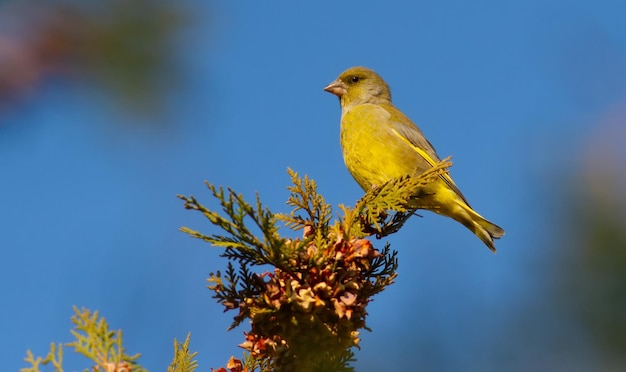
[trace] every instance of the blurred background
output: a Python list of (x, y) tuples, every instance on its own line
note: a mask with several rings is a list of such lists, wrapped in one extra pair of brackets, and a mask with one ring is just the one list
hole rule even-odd
[[(251, 199), (257, 191), (273, 212), (287, 212), (287, 166), (314, 178), (330, 204), (352, 204), (363, 194), (344, 167), (339, 144), (340, 109), (336, 98), (321, 90), (345, 68), (361, 64), (377, 70), (391, 86), (395, 104), (421, 127), (442, 157), (454, 155), (453, 177), (477, 211), (507, 230), (495, 256), (461, 224), (425, 211), (388, 240), (400, 253), (398, 282), (374, 300), (355, 365), (358, 371), (405, 370), (442, 371), (626, 371), (626, 34), (624, 1), (615, 1), (437, 2), (317, 1), (315, 5), (292, 2), (135, 1), (81, 2), (69, 1), (0, 1), (0, 229), (2, 309), (0, 313), (0, 363), (5, 370), (19, 370), (27, 349), (44, 356), (51, 342), (70, 341), (72, 305), (99, 310), (115, 329), (123, 328), (128, 353), (142, 352), (141, 363), (152, 371), (164, 370), (171, 359), (173, 339), (192, 333), (191, 348), (198, 351), (201, 371), (223, 366), (231, 355), (240, 356), (245, 327), (225, 332), (232, 319), (210, 297), (204, 278), (225, 266), (219, 250), (177, 231), (183, 225), (209, 233), (216, 231), (198, 214), (184, 210), (175, 194), (192, 194), (215, 208), (203, 181), (232, 187)], [(66, 370), (77, 370), (90, 366), (82, 358), (66, 352)]]

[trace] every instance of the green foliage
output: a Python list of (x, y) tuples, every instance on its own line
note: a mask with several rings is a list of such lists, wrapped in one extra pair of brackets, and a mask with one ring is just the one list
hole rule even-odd
[[(229, 187), (227, 195), (222, 187), (218, 189), (213, 185), (206, 183), (215, 198), (219, 200), (223, 210), (229, 218), (222, 217), (219, 213), (210, 210), (202, 205), (192, 196), (188, 198), (183, 196), (177, 196), (185, 201), (185, 208), (200, 211), (213, 224), (221, 227), (227, 235), (204, 235), (196, 231), (184, 227), (180, 229), (193, 237), (204, 240), (216, 246), (226, 248), (225, 256), (243, 263), (258, 265), (268, 264), (278, 267), (284, 267), (287, 263), (283, 254), (285, 240), (278, 235), (278, 229), (274, 215), (267, 208), (263, 207), (257, 195), (255, 206), (247, 203), (241, 195), (237, 194)], [(246, 223), (248, 217), (262, 233), (261, 237), (255, 236), (248, 228)]]
[(99, 317), (98, 311), (93, 312), (84, 308), (80, 310), (74, 306), (75, 315), (71, 318), (76, 328), (70, 331), (76, 340), (65, 345), (69, 347), (73, 347), (75, 352), (79, 353), (92, 360), (98, 365), (103, 367), (109, 364), (118, 365), (125, 362), (132, 366), (132, 371), (142, 371), (143, 369), (134, 362), (140, 357), (140, 354), (130, 356), (126, 354), (122, 344), (122, 330), (110, 331), (107, 323), (104, 317)]
[[(75, 340), (64, 345), (68, 347), (73, 347), (75, 352), (79, 353), (91, 360), (97, 368), (103, 371), (120, 371), (125, 368), (134, 372), (142, 372), (146, 370), (135, 362), (141, 354), (131, 356), (126, 354), (122, 345), (122, 330), (111, 331), (104, 317), (99, 317), (98, 311), (92, 312), (86, 308), (80, 309), (74, 307), (74, 314), (71, 318), (75, 328), (71, 332)], [(63, 350), (63, 345), (52, 343), (50, 350), (45, 358), (35, 357), (29, 349), (25, 361), (31, 365), (20, 372), (41, 372), (40, 366), (51, 364), (54, 372), (62, 372)]]
[[(219, 201), (222, 213), (212, 211), (201, 204), (193, 197), (178, 196), (185, 201), (185, 208), (198, 211), (221, 230), (221, 234), (206, 235), (183, 226), (182, 231), (224, 249), (222, 256), (228, 259), (225, 272), (211, 273), (208, 282), (214, 298), (228, 310), (239, 310), (229, 330), (248, 319), (252, 326), (239, 346), (249, 352), (242, 361), (231, 357), (226, 367), (231, 371), (354, 371), (350, 364), (354, 359), (353, 348), (359, 345), (359, 330), (366, 329), (366, 308), (372, 297), (393, 283), (397, 275), (397, 252), (391, 251), (387, 243), (380, 252), (365, 238), (373, 235), (380, 238), (396, 232), (415, 211), (415, 195), (419, 195), (419, 189), (446, 172), (451, 163), (446, 160), (419, 176), (394, 179), (369, 191), (352, 207), (340, 206), (342, 214), (338, 220), (332, 221), (332, 208), (318, 192), (314, 181), (288, 169), (293, 185), (288, 187), (290, 195), (286, 203), (293, 209), (287, 214), (275, 214), (262, 205), (258, 194), (254, 204), (247, 203), (242, 196), (229, 189), (218, 188), (206, 183), (213, 196)], [(29, 365), (20, 372), (40, 372), (42, 366), (51, 365), (54, 372), (63, 372), (63, 345), (92, 360), (91, 370), (114, 372), (127, 371), (140, 372), (147, 371), (136, 362), (140, 355), (127, 355), (123, 346), (121, 330), (111, 331), (105, 319), (87, 309), (74, 308), (72, 319), (74, 341), (64, 344), (52, 344), (45, 358), (37, 357), (28, 349), (25, 360)], [(174, 339), (174, 357), (167, 372), (193, 372), (198, 366), (195, 353), (189, 350), (190, 334), (182, 344)], [(280, 223), (294, 231), (302, 231), (302, 238), (286, 238), (278, 233)], [(272, 267), (272, 271), (254, 271), (259, 268)]]
[[(332, 222), (332, 208), (317, 191), (316, 183), (306, 176), (302, 178), (294, 171), (288, 170), (293, 185), (288, 187), (290, 195), (286, 203), (293, 209), (287, 214), (275, 214), (262, 204), (258, 195), (254, 204), (247, 203), (242, 196), (231, 189), (224, 190), (207, 183), (208, 188), (221, 207), (221, 213), (208, 209), (192, 196), (177, 196), (185, 201), (185, 208), (201, 212), (222, 233), (206, 235), (185, 227), (180, 229), (191, 236), (225, 249), (221, 255), (229, 260), (225, 272), (211, 273), (208, 282), (214, 298), (228, 310), (238, 310), (229, 330), (248, 319), (252, 328), (245, 333), (245, 341), (239, 345), (250, 353), (244, 364), (251, 371), (352, 371), (353, 347), (359, 347), (359, 329), (368, 329), (365, 322), (366, 308), (373, 296), (392, 284), (397, 275), (397, 252), (391, 251), (388, 244), (379, 252), (365, 237), (373, 235), (380, 238), (398, 231), (415, 210), (415, 195), (419, 195), (419, 189), (446, 172), (451, 163), (446, 160), (422, 175), (395, 179), (369, 191), (352, 208), (341, 205), (342, 217)], [(278, 235), (280, 221), (291, 230), (302, 231), (302, 238), (290, 238)], [(258, 271), (257, 267), (267, 268), (268, 264), (273, 271)], [(259, 235), (255, 235), (248, 226), (252, 226)]]
[[(287, 205), (291, 206), (293, 209), (288, 215), (280, 214), (276, 215), (277, 219), (283, 221), (287, 226), (293, 230), (299, 230), (307, 228), (313, 229), (314, 235), (314, 240), (319, 243), (329, 234), (329, 228), (332, 215), (332, 210), (331, 206), (327, 204), (322, 196), (317, 193), (317, 186), (314, 180), (309, 179), (306, 175), (302, 178), (299, 177), (298, 173), (288, 168), (288, 174), (291, 176), (292, 186), (286, 187), (291, 194), (287, 201)], [(304, 216), (299, 214), (304, 212)]]
[(244, 365), (250, 372), (255, 371), (271, 371), (271, 364), (269, 359), (265, 359), (257, 358), (249, 354), (244, 352)]
[(45, 358), (39, 357), (34, 357), (33, 353), (29, 349), (27, 352), (27, 356), (24, 360), (32, 366), (30, 367), (20, 369), (20, 372), (37, 372), (41, 371), (40, 365), (46, 365), (51, 364), (54, 372), (63, 372), (62, 364), (63, 360), (63, 348), (61, 343), (57, 344), (51, 343), (49, 352)]
[(167, 370), (169, 372), (193, 372), (198, 366), (198, 362), (193, 359), (197, 356), (197, 352), (192, 353), (189, 349), (190, 337), (190, 332), (185, 339), (184, 343), (179, 343), (175, 338), (174, 343), (174, 358)]
[(340, 205), (344, 215), (343, 222), (343, 230), (347, 235), (360, 237), (362, 236), (375, 235), (378, 239), (398, 231), (403, 225), (414, 213), (416, 209), (409, 207), (409, 200), (415, 200), (415, 195), (419, 195), (421, 188), (433, 182), (441, 175), (448, 172), (448, 168), (452, 165), (448, 157), (418, 176), (406, 176), (392, 179), (386, 183), (371, 189), (359, 200), (353, 208)]

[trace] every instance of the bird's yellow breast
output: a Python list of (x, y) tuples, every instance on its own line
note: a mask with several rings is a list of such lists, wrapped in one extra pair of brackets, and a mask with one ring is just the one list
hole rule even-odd
[(382, 184), (392, 178), (416, 173), (429, 167), (419, 155), (404, 141), (398, 135), (394, 130), (392, 114), (379, 105), (369, 104), (362, 104), (354, 107), (342, 114), (340, 141), (346, 166), (359, 185), (366, 191), (373, 186)]

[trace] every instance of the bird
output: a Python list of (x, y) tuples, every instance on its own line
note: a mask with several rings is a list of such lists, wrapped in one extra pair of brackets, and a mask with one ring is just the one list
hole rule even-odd
[[(360, 66), (355, 66), (344, 71), (332, 82), (325, 87), (325, 91), (335, 95), (339, 98), (341, 108), (340, 141), (345, 165), (355, 180), (365, 192), (376, 186), (380, 186), (394, 178), (420, 174), (436, 165), (440, 160), (434, 148), (415, 124), (392, 103), (389, 85), (374, 70)], [(495, 253), (496, 249), (494, 240), (502, 237), (505, 233), (502, 228), (489, 221), (473, 210), (449, 174), (444, 173), (412, 199), (409, 205), (417, 209), (425, 209), (452, 218), (470, 230)]]

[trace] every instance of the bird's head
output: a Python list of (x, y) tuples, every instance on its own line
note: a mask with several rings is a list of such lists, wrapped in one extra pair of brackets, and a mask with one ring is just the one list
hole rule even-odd
[(374, 71), (365, 67), (357, 66), (348, 69), (341, 73), (337, 79), (324, 88), (324, 90), (339, 97), (342, 108), (345, 109), (353, 105), (357, 105), (367, 103), (387, 103), (391, 101), (391, 95), (390, 90), (386, 82)]

